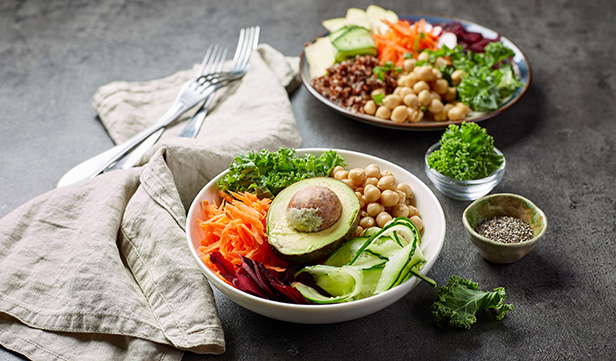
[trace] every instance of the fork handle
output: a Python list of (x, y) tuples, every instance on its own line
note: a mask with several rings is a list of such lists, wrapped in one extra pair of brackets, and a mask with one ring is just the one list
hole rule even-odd
[(178, 103), (173, 106), (153, 125), (141, 131), (124, 142), (90, 159), (85, 161), (68, 171), (59, 181), (58, 186), (59, 187), (75, 183), (82, 180), (94, 177), (104, 171), (110, 165), (116, 161), (152, 134), (166, 126), (176, 119), (193, 105)]

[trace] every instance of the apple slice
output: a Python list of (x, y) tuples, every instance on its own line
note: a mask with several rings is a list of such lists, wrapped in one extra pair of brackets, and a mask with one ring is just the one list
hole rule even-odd
[(346, 25), (346, 18), (331, 18), (333, 19), (329, 19), (322, 21), (322, 24), (330, 33), (335, 31)]
[(336, 50), (332, 44), (329, 37), (325, 36), (317, 39), (311, 44), (305, 47), (304, 51), (306, 60), (309, 66), (311, 79), (319, 76), (324, 75), (329, 67), (335, 63), (335, 54)]
[(386, 10), (379, 6), (375, 5), (369, 5), (366, 11), (366, 16), (371, 26), (373, 33), (379, 32), (384, 33), (390, 28), (381, 20), (386, 20), (393, 23), (397, 23), (399, 19), (398, 15), (394, 12), (390, 10)]
[(371, 25), (366, 14), (366, 11), (356, 8), (348, 8), (346, 16), (346, 21), (347, 25), (356, 25), (364, 27), (371, 30)]

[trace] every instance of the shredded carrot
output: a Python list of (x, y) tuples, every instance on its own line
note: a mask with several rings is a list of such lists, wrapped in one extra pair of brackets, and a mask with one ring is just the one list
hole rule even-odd
[(218, 273), (219, 277), (226, 281), (218, 272), (217, 268), (211, 261), (209, 255), (216, 250), (237, 268), (241, 265), (240, 255), (262, 263), (270, 270), (282, 271), (289, 265), (284, 261), (280, 260), (271, 250), (267, 242), (266, 225), (266, 216), (271, 200), (266, 198), (260, 199), (255, 195), (248, 192), (227, 194), (222, 192), (220, 194), (222, 201), (220, 205), (211, 204), (207, 201), (202, 202), (201, 207), (202, 217), (196, 221), (198, 225), (203, 231), (200, 250), (200, 258), (208, 267)]
[(411, 25), (409, 21), (405, 20), (399, 20), (396, 24), (383, 19), (383, 22), (390, 27), (385, 33), (377, 33), (373, 35), (378, 51), (378, 57), (381, 63), (384, 64), (391, 61), (395, 66), (402, 66), (404, 59), (404, 55), (410, 53), (415, 59), (422, 50), (438, 50), (438, 37), (429, 32), (425, 32), (425, 18), (415, 22)]

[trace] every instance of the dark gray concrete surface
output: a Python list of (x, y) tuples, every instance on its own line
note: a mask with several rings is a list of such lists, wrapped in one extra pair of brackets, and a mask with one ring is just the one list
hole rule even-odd
[[(489, 27), (512, 39), (529, 57), (533, 72), (532, 85), (523, 99), (505, 114), (481, 123), (495, 139), (495, 144), (506, 154), (508, 164), (504, 180), (493, 192), (511, 192), (527, 196), (546, 212), (550, 225), (544, 240), (526, 257), (510, 266), (486, 263), (472, 247), (464, 233), (460, 217), (468, 202), (455, 201), (436, 193), (444, 209), (447, 222), (447, 233), (442, 253), (429, 274), (441, 285), (453, 274), (474, 279), (484, 289), (504, 286), (514, 308), (502, 322), (480, 322), (468, 331), (436, 327), (429, 312), (434, 290), (423, 284), (394, 305), (365, 318), (334, 325), (297, 325), (268, 319), (248, 311), (217, 295), (228, 351), (220, 356), (185, 355), (184, 360), (421, 360), (446, 359), (457, 360), (599, 360), (616, 359), (616, 282), (615, 269), (616, 213), (616, 148), (616, 4), (613, 0), (427, 1), (398, 1), (381, 1), (379, 5), (400, 12), (460, 17)], [(291, 0), (210, 1), (118, 1), (2, 0), (0, 8), (0, 217), (28, 200), (53, 188), (61, 175), (77, 163), (113, 145), (89, 103), (96, 88), (113, 80), (146, 80), (162, 77), (196, 63), (209, 42), (234, 44), (239, 27), (256, 24), (262, 27), (262, 40), (288, 55), (300, 55), (304, 43), (323, 31), (319, 21), (343, 15), (348, 7), (366, 8), (370, 1)], [(422, 170), (423, 155), (428, 146), (437, 141), (441, 132), (404, 132), (379, 128), (349, 120), (326, 108), (302, 88), (291, 96), (304, 147), (333, 147), (365, 152), (390, 160), (416, 174), (435, 191)], [(0, 360), (20, 360), (21, 356), (0, 348)]]

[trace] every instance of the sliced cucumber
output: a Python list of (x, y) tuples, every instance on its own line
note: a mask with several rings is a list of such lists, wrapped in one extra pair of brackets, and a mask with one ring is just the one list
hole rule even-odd
[(345, 243), (327, 258), (324, 263), (325, 265), (336, 266), (340, 267), (341, 266), (350, 264), (357, 252), (363, 245), (369, 237), (357, 237), (351, 240), (350, 240)]
[(324, 265), (316, 265), (303, 268), (300, 272), (307, 272), (314, 277), (318, 286), (332, 296), (323, 295), (311, 287), (298, 282), (291, 284), (307, 299), (316, 303), (338, 303), (352, 298), (361, 292), (363, 281), (363, 274), (360, 268), (346, 266), (340, 267), (336, 267)]
[(345, 26), (329, 35), (333, 45), (337, 50), (335, 57), (336, 61), (339, 62), (351, 57), (358, 55), (363, 55), (367, 54), (376, 56), (377, 52), (376, 44), (369, 29), (359, 26)]

